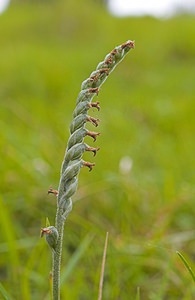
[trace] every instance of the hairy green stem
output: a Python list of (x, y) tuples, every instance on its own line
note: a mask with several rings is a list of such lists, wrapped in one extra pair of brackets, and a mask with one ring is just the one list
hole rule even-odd
[(58, 231), (59, 236), (58, 239), (55, 250), (55, 253), (53, 250), (53, 261), (52, 265), (53, 269), (52, 271), (53, 279), (53, 299), (60, 299), (60, 268), (61, 264), (62, 248), (63, 238), (64, 224), (64, 220), (62, 217), (63, 211), (62, 209), (58, 207), (57, 209), (56, 218), (56, 227)]
[(99, 63), (95, 71), (91, 73), (90, 77), (84, 81), (81, 86), (81, 91), (78, 96), (76, 103), (76, 107), (73, 113), (73, 120), (70, 126), (70, 134), (64, 159), (62, 164), (60, 180), (58, 191), (50, 189), (49, 192), (57, 195), (57, 208), (55, 226), (51, 226), (42, 229), (41, 235), (45, 234), (48, 243), (52, 249), (53, 253), (53, 264), (52, 268), (53, 280), (53, 300), (60, 300), (60, 271), (62, 251), (64, 224), (66, 219), (72, 208), (72, 202), (71, 197), (76, 192), (78, 180), (78, 175), (80, 171), (81, 167), (87, 166), (91, 172), (94, 163), (86, 162), (81, 159), (84, 152), (86, 151), (90, 151), (95, 155), (99, 148), (94, 148), (89, 146), (83, 142), (86, 135), (90, 136), (95, 141), (99, 133), (90, 131), (85, 128), (86, 122), (91, 122), (96, 127), (98, 126), (99, 120), (92, 117), (88, 116), (87, 112), (92, 106), (100, 110), (99, 102), (92, 102), (93, 97), (98, 94), (100, 86), (104, 83), (108, 76), (114, 69), (119, 62), (123, 59), (130, 49), (134, 48), (134, 41), (127, 41), (127, 42), (115, 48), (105, 57), (104, 61)]

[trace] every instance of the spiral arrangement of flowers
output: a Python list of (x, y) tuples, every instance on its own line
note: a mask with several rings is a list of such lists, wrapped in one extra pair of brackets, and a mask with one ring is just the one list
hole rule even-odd
[(129, 51), (135, 47), (134, 41), (128, 40), (128, 41), (116, 47), (107, 55), (103, 61), (99, 63), (95, 71), (93, 71), (89, 77), (82, 83), (80, 92), (76, 101), (76, 107), (73, 113), (73, 119), (70, 125), (70, 136), (67, 145), (67, 147), (61, 169), (60, 181), (58, 191), (50, 189), (48, 192), (57, 195), (57, 202), (56, 225), (47, 227), (41, 230), (41, 236), (45, 235), (47, 241), (53, 251), (53, 299), (59, 299), (60, 271), (60, 266), (62, 246), (64, 223), (68, 215), (72, 208), (72, 202), (71, 198), (77, 189), (78, 181), (78, 175), (82, 167), (86, 166), (91, 171), (95, 164), (96, 163), (87, 162), (82, 159), (83, 153), (86, 151), (91, 151), (95, 156), (99, 148), (95, 148), (88, 145), (83, 141), (86, 136), (90, 136), (95, 142), (97, 137), (101, 133), (93, 131), (89, 131), (86, 127), (86, 123), (88, 122), (92, 123), (96, 128), (99, 123), (99, 119), (97, 119), (88, 115), (88, 111), (92, 108), (100, 109), (99, 102), (92, 102), (95, 95), (98, 95), (100, 87), (105, 81), (109, 75)]

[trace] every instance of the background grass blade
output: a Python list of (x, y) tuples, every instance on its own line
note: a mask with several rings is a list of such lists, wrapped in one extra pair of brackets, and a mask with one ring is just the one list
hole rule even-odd
[(137, 291), (135, 300), (140, 300), (140, 287), (137, 287)]
[(0, 284), (0, 291), (2, 297), (4, 297), (0, 299), (5, 300), (3, 299), (7, 300), (12, 300), (11, 296), (9, 294), (5, 289), (1, 283)]
[(195, 275), (192, 269), (189, 265), (188, 263), (182, 254), (178, 251), (176, 251), (177, 255), (179, 256), (186, 268), (190, 274), (194, 282), (195, 282)]
[(105, 268), (106, 256), (108, 241), (108, 237), (109, 233), (107, 231), (106, 235), (104, 248), (102, 262), (101, 274), (100, 276), (99, 291), (98, 300), (101, 300), (102, 298), (103, 283), (104, 275)]

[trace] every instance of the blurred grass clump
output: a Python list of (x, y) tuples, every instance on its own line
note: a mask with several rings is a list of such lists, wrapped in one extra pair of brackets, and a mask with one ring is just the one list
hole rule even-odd
[[(105, 232), (110, 233), (103, 295), (105, 299), (135, 299), (137, 286), (140, 286), (141, 299), (193, 299), (195, 295), (194, 283), (175, 253), (176, 249), (184, 253), (194, 270), (194, 256), (195, 174), (194, 170), (195, 128), (194, 76), (195, 72), (195, 16), (180, 15), (164, 21), (148, 17), (118, 19), (110, 15), (99, 2), (88, 0), (81, 4), (74, 0), (56, 2), (51, 0), (38, 2), (15, 1), (0, 17), (1, 46), (0, 51), (0, 96), (1, 100), (0, 121), (0, 191), (0, 280), (6, 290), (16, 299), (48, 299), (48, 279), (51, 266), (51, 252), (39, 237), (40, 227), (45, 226), (45, 216), (54, 224), (55, 199), (47, 195), (47, 190), (51, 185), (57, 189), (60, 169), (69, 133), (69, 125), (81, 83), (112, 48), (129, 39), (136, 39), (136, 48), (115, 71), (101, 90), (98, 99), (101, 103), (100, 120), (101, 135), (96, 144), (102, 148), (96, 159), (96, 167), (91, 174), (82, 169), (74, 207), (66, 225), (63, 259), (63, 277), (62, 298), (73, 299), (91, 299), (97, 296), (101, 261)], [(126, 169), (120, 161), (125, 158), (130, 161), (130, 168)], [(86, 160), (94, 160), (87, 153)]]

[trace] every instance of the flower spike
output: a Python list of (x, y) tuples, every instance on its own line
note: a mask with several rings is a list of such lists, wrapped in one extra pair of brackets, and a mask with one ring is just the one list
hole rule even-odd
[(76, 104), (73, 114), (73, 119), (70, 126), (70, 135), (61, 169), (61, 173), (58, 191), (54, 190), (51, 187), (48, 191), (48, 194), (55, 194), (57, 197), (57, 208), (55, 226), (50, 226), (41, 229), (41, 236), (45, 236), (46, 240), (53, 251), (53, 268), (52, 272), (53, 296), (52, 300), (60, 300), (60, 268), (62, 248), (64, 224), (67, 217), (72, 209), (72, 202), (71, 198), (75, 193), (77, 189), (79, 173), (82, 167), (88, 167), (90, 172), (96, 164), (82, 160), (82, 156), (85, 151), (91, 151), (95, 155), (100, 148), (98, 146), (97, 148), (89, 146), (83, 141), (86, 136), (90, 136), (95, 142), (100, 133), (91, 131), (85, 128), (89, 122), (96, 127), (99, 125), (99, 119), (88, 115), (89, 108), (95, 108), (99, 111), (100, 109), (99, 102), (92, 102), (93, 98), (98, 95), (101, 86), (120, 61), (122, 61), (129, 50), (135, 47), (134, 41), (128, 40), (128, 41), (114, 48), (110, 53), (105, 56), (104, 60), (97, 65), (96, 69), (90, 75), (81, 85), (81, 90), (77, 97)]

